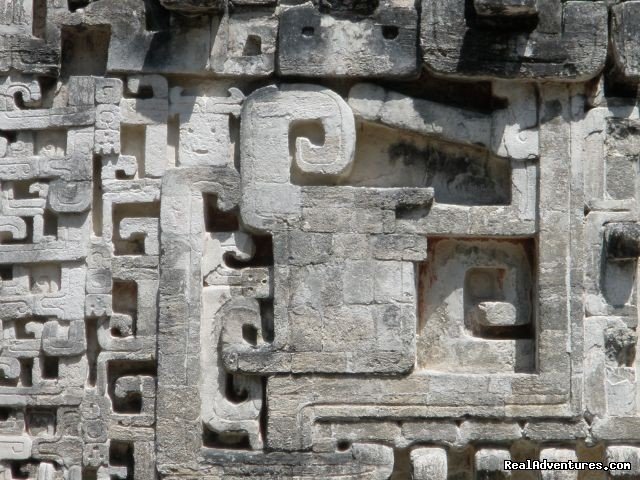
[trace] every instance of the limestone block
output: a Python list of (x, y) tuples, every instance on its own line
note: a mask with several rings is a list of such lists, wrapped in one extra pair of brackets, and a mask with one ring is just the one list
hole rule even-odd
[(111, 157), (109, 157), (103, 164), (101, 173), (103, 180), (116, 180), (118, 175), (123, 175), (127, 177), (134, 177), (138, 170), (138, 164), (135, 156), (127, 155), (120, 155)]
[(585, 421), (576, 424), (550, 421), (532, 421), (527, 423), (524, 429), (524, 435), (529, 438), (535, 441), (556, 439), (560, 437), (564, 438), (568, 436), (578, 439), (587, 437), (588, 432), (588, 427)]
[(513, 304), (505, 302), (479, 302), (470, 313), (472, 319), (481, 325), (488, 326), (512, 326), (517, 325), (519, 321), (527, 323), (529, 322), (525, 319), (519, 319)]
[(17, 379), (20, 373), (20, 365), (16, 358), (10, 357), (5, 357), (0, 359), (0, 367), (2, 371), (3, 378), (10, 379)]
[(0, 457), (4, 460), (20, 460), (29, 458), (31, 454), (32, 442), (31, 438), (26, 435), (15, 436), (7, 435), (2, 435), (0, 438)]
[(637, 447), (627, 446), (609, 446), (606, 450), (606, 459), (607, 463), (614, 462), (627, 462), (631, 463), (631, 470), (610, 470), (609, 473), (613, 478), (637, 475), (640, 470), (640, 452)]
[(20, 217), (14, 216), (4, 216), (0, 218), (0, 233), (2, 233), (2, 237), (6, 239), (16, 239), (14, 240), (24, 239), (26, 236), (26, 225), (24, 221)]
[(172, 113), (177, 113), (180, 122), (179, 141), (179, 148), (177, 154), (177, 162), (179, 166), (230, 165), (234, 159), (233, 146), (231, 140), (230, 120), (239, 116), (244, 96), (240, 91), (234, 88), (230, 89), (228, 97), (199, 97), (184, 95), (180, 86), (171, 90), (170, 108)]
[(639, 240), (640, 242), (640, 226), (633, 223), (610, 223), (605, 226), (605, 247), (607, 251), (607, 255), (608, 259), (616, 261), (635, 261), (640, 255)]
[(413, 477), (417, 480), (445, 480), (447, 477), (447, 457), (446, 450), (439, 448), (418, 448), (411, 451), (411, 460), (413, 468)]
[(74, 76), (69, 79), (69, 86), (68, 84), (69, 93), (68, 104), (71, 106), (93, 106), (96, 92), (95, 91), (96, 80), (92, 77), (84, 76)]
[(88, 317), (94, 317), (109, 316), (113, 313), (111, 308), (111, 304), (112, 300), (110, 295), (92, 294), (87, 294), (85, 313)]
[(120, 154), (120, 110), (118, 106), (109, 104), (100, 104), (96, 110), (96, 121), (95, 140), (97, 153), (108, 154)]
[(482, 440), (493, 442), (506, 442), (518, 440), (522, 435), (520, 427), (516, 424), (506, 422), (502, 423), (487, 421), (479, 421), (469, 420), (462, 423), (459, 430), (459, 442), (472, 442)]
[(486, 479), (488, 480), (497, 479), (511, 478), (511, 471), (505, 469), (504, 460), (511, 460), (511, 456), (508, 450), (504, 449), (490, 449), (485, 448), (475, 451), (475, 469), (477, 478)]
[(508, 101), (510, 105), (505, 109), (500, 109), (490, 115), (462, 109), (424, 99), (417, 99), (370, 84), (357, 84), (349, 91), (349, 104), (357, 117), (367, 121), (376, 122), (394, 128), (416, 132), (450, 141), (484, 146), (498, 154), (520, 159), (537, 157), (539, 150), (537, 133), (532, 127), (537, 123), (537, 106), (527, 99), (533, 100), (531, 86), (516, 86), (495, 82), (494, 92)]
[(78, 213), (83, 212), (89, 209), (91, 200), (90, 195), (90, 182), (86, 181), (69, 182), (60, 179), (52, 182), (50, 186), (48, 202), (54, 212), (63, 213)]
[[(290, 184), (289, 134), (292, 124), (308, 125), (319, 124), (324, 131), (324, 142), (322, 146), (316, 145), (303, 135), (295, 139), (296, 154), (294, 160), (298, 168), (309, 174), (337, 176), (348, 170), (352, 162), (355, 145), (355, 124), (351, 110), (341, 97), (327, 89), (309, 85), (289, 85), (280, 90), (273, 86), (260, 89), (247, 99), (243, 107), (241, 164), (244, 171), (241, 211), (243, 219), (249, 226), (263, 229), (285, 219), (293, 220), (298, 217), (301, 206), (300, 187)], [(279, 109), (265, 109), (262, 104), (272, 104), (278, 101)], [(262, 150), (262, 145), (268, 145), (269, 151)]]
[(418, 13), (410, 2), (381, 2), (377, 10), (370, 16), (358, 16), (353, 20), (322, 13), (310, 3), (288, 8), (282, 12), (279, 33), (278, 72), (283, 75), (354, 77), (406, 77), (414, 75), (418, 72), (416, 43)]
[(83, 321), (72, 321), (67, 328), (67, 333), (66, 338), (60, 335), (61, 328), (57, 322), (48, 322), (44, 324), (44, 328), (42, 332), (42, 348), (45, 353), (52, 356), (76, 356), (85, 352), (85, 326)]
[(636, 48), (640, 39), (636, 26), (640, 13), (640, 2), (636, 1), (632, 1), (613, 6), (611, 10), (612, 17), (611, 34), (613, 53), (616, 65), (625, 78), (632, 80), (637, 80), (640, 76), (640, 58), (637, 57)]
[(158, 236), (158, 224), (157, 219), (151, 218), (133, 218), (129, 217), (124, 219), (120, 222), (120, 237), (127, 240), (135, 235), (144, 235), (144, 253), (147, 255), (158, 255), (159, 251)]
[(267, 11), (259, 12), (245, 12), (225, 15), (213, 27), (216, 31), (211, 53), (211, 68), (213, 72), (226, 75), (248, 76), (266, 76), (274, 72), (278, 24), (278, 19)]
[(515, 17), (536, 15), (537, 11), (537, 4), (536, 0), (474, 0), (474, 5), (475, 11), (478, 15), (491, 17), (496, 16)]
[(160, 75), (135, 75), (127, 78), (126, 88), (128, 93), (135, 94), (141, 93), (143, 88), (149, 88), (153, 97), (158, 98), (168, 98), (168, 88), (166, 79)]
[(4, 80), (0, 93), (2, 96), (2, 111), (11, 110), (16, 110), (18, 107), (15, 101), (15, 94), (20, 93), (26, 106), (37, 106), (41, 104), (42, 94), (40, 85), (37, 81), (23, 82), (7, 77)]
[[(545, 460), (548, 462), (569, 462), (567, 461), (577, 462), (578, 459), (575, 451), (567, 449), (551, 448), (547, 448), (540, 451), (540, 460)], [(578, 480), (579, 471), (567, 469), (565, 470), (541, 470), (541, 477), (546, 480)]]
[(33, 20), (33, 6), (30, 2), (22, 0), (8, 0), (3, 2), (3, 14), (0, 20), (3, 25), (18, 27), (24, 25), (31, 25)]
[(627, 443), (633, 439), (634, 432), (640, 423), (633, 417), (618, 416), (613, 418), (613, 416), (600, 420), (596, 420), (592, 428), (592, 434), (595, 439), (601, 439), (613, 443)]
[[(263, 440), (259, 427), (258, 420), (262, 406), (262, 384), (254, 379), (246, 379), (238, 384), (247, 394), (246, 400), (242, 402), (235, 402), (230, 400), (233, 394), (231, 386), (227, 383), (222, 385), (219, 377), (222, 373), (222, 363), (219, 356), (211, 356), (205, 353), (202, 360), (202, 365), (206, 372), (202, 385), (203, 394), (216, 400), (215, 405), (205, 401), (202, 405), (202, 416), (204, 424), (214, 432), (223, 432), (241, 430), (248, 432), (251, 445), (255, 448), (261, 448)], [(259, 317), (259, 306), (254, 302), (229, 301), (225, 303), (215, 292), (209, 291), (206, 297), (208, 301), (204, 306), (205, 314), (209, 312), (215, 312), (215, 324), (210, 326), (213, 332), (214, 338), (219, 340), (222, 345), (227, 342), (237, 343), (243, 339), (243, 332), (247, 325), (251, 325), (257, 330), (262, 326), (254, 320)]]
[(46, 7), (43, 12), (43, 6), (28, 0), (3, 0), (0, 6), (0, 72), (7, 73), (12, 71), (38, 75), (57, 75), (59, 71), (60, 52), (54, 45), (50, 45), (42, 39), (44, 23), (46, 19)]
[(116, 78), (97, 78), (95, 85), (95, 99), (97, 104), (118, 104), (123, 95), (123, 84), (121, 80)]
[[(421, 42), (425, 64), (435, 72), (445, 75), (500, 78), (548, 78), (586, 80), (595, 77), (604, 66), (607, 41), (607, 10), (604, 2), (571, 1), (565, 2), (554, 0), (542, 2), (506, 1), (474, 1), (474, 9), (465, 9), (465, 0), (453, 0), (439, 1), (425, 0), (422, 5), (421, 30)], [(515, 24), (513, 17), (505, 16), (504, 24), (509, 26), (509, 30), (487, 29), (482, 20), (496, 10), (500, 12), (523, 12), (527, 14), (521, 25)], [(537, 5), (538, 19), (531, 15), (533, 5)], [(526, 18), (533, 18), (535, 22), (529, 22)]]
[(174, 10), (189, 13), (199, 13), (218, 12), (224, 10), (226, 2), (219, 0), (162, 0), (161, 2), (164, 7), (170, 10)]

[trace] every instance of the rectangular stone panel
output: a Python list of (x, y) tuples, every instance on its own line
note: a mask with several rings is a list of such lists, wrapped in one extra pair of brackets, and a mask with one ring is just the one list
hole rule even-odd
[(359, 16), (355, 18), (344, 18), (340, 16), (323, 13), (311, 4), (307, 4), (288, 8), (282, 12), (279, 33), (278, 70), (281, 75), (293, 75), (317, 77), (362, 77), (383, 78), (410, 77), (418, 73), (416, 38), (418, 15), (413, 5), (382, 4), (371, 16)]

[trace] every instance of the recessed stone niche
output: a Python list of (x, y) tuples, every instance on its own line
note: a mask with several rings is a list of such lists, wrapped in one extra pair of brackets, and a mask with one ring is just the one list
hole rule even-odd
[(535, 288), (533, 261), (534, 243), (532, 239), (509, 240), (462, 238), (429, 238), (428, 260), (420, 266), (419, 286), (418, 367), (424, 370), (471, 373), (476, 372), (490, 373), (533, 372), (535, 365), (535, 318), (532, 300)]

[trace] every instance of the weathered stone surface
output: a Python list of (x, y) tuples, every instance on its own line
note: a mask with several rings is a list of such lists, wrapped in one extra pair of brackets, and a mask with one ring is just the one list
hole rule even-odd
[(212, 23), (212, 29), (215, 33), (215, 39), (212, 46), (210, 63), (212, 71), (217, 74), (241, 76), (266, 76), (272, 74), (275, 69), (276, 48), (278, 25), (278, 16), (267, 10), (259, 10), (255, 12), (240, 12), (233, 14), (227, 14)]
[(508, 470), (505, 461), (628, 463), (606, 476), (628, 478), (639, 476), (639, 430), (637, 264), (640, 255), (638, 61), (638, 2), (534, 0), (424, 0), (421, 6), (402, 0), (229, 0), (0, 0), (0, 478), (41, 480), (388, 479), (604, 478), (604, 472)]
[(607, 48), (607, 10), (605, 2), (545, 0), (537, 2), (537, 17), (530, 15), (517, 23), (510, 14), (524, 8), (524, 13), (532, 13), (531, 2), (493, 1), (475, 1), (473, 8), (466, 8), (465, 0), (446, 0), (440, 1), (424, 0), (422, 4), (421, 37), (425, 66), (440, 74), (462, 76), (508, 78), (550, 78), (587, 80), (597, 75), (603, 69)]
[(631, 468), (624, 470), (612, 469), (611, 472), (612, 477), (622, 477), (636, 475), (640, 474), (640, 452), (637, 447), (625, 446), (611, 446), (607, 448), (606, 456), (607, 463), (616, 462), (627, 462), (631, 464)]
[(284, 9), (281, 15), (279, 34), (278, 70), (280, 74), (316, 77), (408, 77), (418, 74), (418, 53), (417, 48), (418, 24), (418, 14), (412, 2), (394, 0), (389, 2), (382, 2), (371, 15), (356, 15), (346, 18), (322, 12), (310, 3)]
[[(531, 86), (507, 86), (503, 83), (497, 82), (493, 85), (495, 94), (508, 100), (509, 106), (507, 110), (497, 110), (491, 115), (448, 106), (427, 100), (417, 99), (388, 90), (372, 84), (356, 84), (349, 93), (349, 104), (357, 117), (365, 121), (376, 122), (392, 128), (398, 128), (440, 138), (458, 143), (483, 146), (499, 155), (519, 159), (535, 158), (539, 155), (538, 133), (530, 129), (537, 123), (536, 106), (526, 102), (533, 90)], [(519, 131), (510, 130), (515, 126)], [(515, 143), (514, 136), (519, 140)]]
[[(550, 462), (577, 462), (578, 458), (575, 451), (567, 449), (550, 448), (546, 448), (540, 451), (540, 460)], [(579, 477), (579, 470), (563, 469), (546, 469), (541, 471), (541, 478), (545, 480), (577, 480)]]
[(224, 11), (226, 5), (224, 1), (218, 0), (161, 0), (161, 4), (167, 9), (194, 14), (195, 13), (204, 13)]
[(505, 449), (478, 449), (475, 454), (475, 471), (476, 478), (490, 480), (497, 480), (507, 478), (511, 478), (511, 471), (505, 470), (504, 465), (505, 461), (511, 458), (509, 451)]
[(625, 78), (631, 80), (636, 80), (640, 79), (640, 58), (637, 51), (637, 45), (640, 40), (640, 34), (636, 26), (640, 18), (640, 2), (636, 1), (630, 1), (611, 7), (612, 22), (611, 25), (612, 51), (617, 67)]
[(413, 469), (413, 477), (417, 480), (443, 480), (447, 478), (447, 459), (446, 450), (439, 448), (416, 448), (411, 453), (411, 458)]
[(636, 260), (640, 255), (640, 225), (632, 223), (611, 223), (606, 225), (605, 235), (605, 239), (608, 259), (616, 261), (623, 261)]
[(475, 11), (479, 16), (496, 17), (501, 16), (510, 17), (531, 16), (538, 13), (538, 6), (536, 0), (474, 0), (474, 5)]

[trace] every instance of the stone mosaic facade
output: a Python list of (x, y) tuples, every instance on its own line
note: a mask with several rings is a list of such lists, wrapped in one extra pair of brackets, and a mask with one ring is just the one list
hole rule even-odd
[[(0, 479), (9, 480), (415, 479), (419, 480), (640, 478), (640, 407), (637, 276), (640, 253), (640, 107), (640, 1), (534, 0), (29, 0), (0, 0)], [(631, 461), (631, 471), (504, 471), (505, 460)]]

